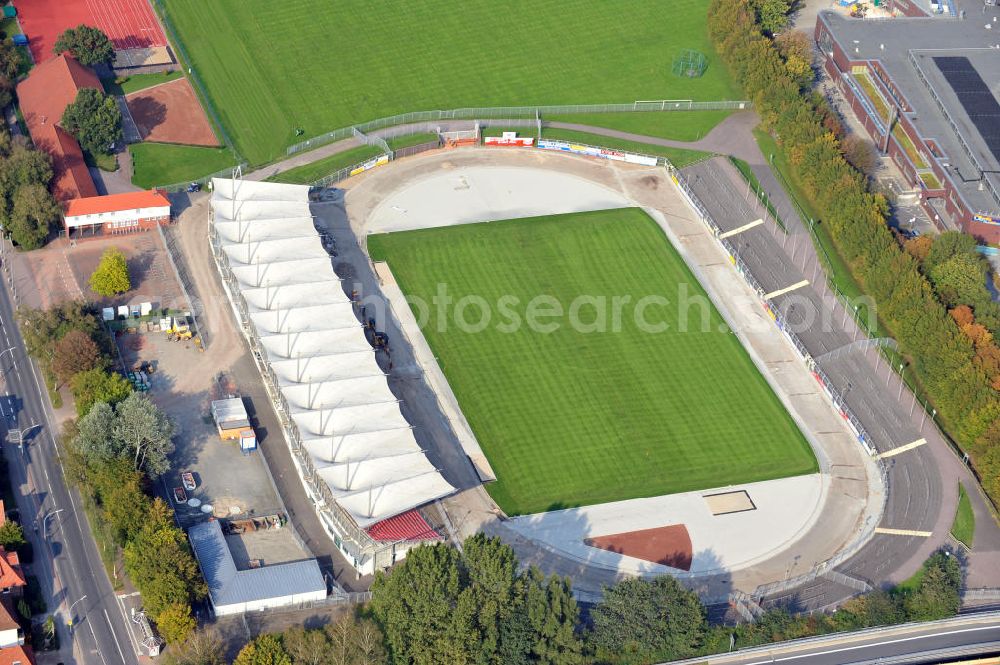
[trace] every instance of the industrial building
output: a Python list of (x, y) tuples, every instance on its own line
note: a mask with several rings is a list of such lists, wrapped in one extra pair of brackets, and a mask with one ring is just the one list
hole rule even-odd
[(889, 156), (905, 177), (910, 187), (919, 192), (920, 205), (941, 229), (961, 229), (988, 243), (1000, 243), (1000, 106), (991, 91), (1000, 88), (1000, 7), (984, 4), (969, 15), (918, 16), (879, 20), (853, 19), (830, 10), (819, 12), (814, 37), (824, 58), (823, 67), (848, 100), (852, 110), (881, 151)]
[(317, 562), (311, 559), (238, 570), (219, 521), (213, 520), (197, 524), (188, 530), (190, 541), (208, 587), (210, 603), (217, 617), (280, 607), (301, 605), (324, 600), (327, 596), (327, 587)]
[(392, 564), (415, 543), (439, 538), (416, 509), (456, 490), (426, 457), (389, 386), (353, 306), (313, 223), (306, 186), (214, 179), (210, 213), (210, 238), (214, 255), (241, 328), (249, 341), (305, 487), (315, 502), (322, 522), (345, 557), (364, 575)]

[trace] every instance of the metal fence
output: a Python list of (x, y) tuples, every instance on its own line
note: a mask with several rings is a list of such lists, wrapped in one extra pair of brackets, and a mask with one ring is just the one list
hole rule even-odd
[(185, 192), (192, 183), (196, 183), (201, 186), (205, 186), (212, 178), (223, 177), (232, 177), (233, 172), (236, 168), (243, 172), (248, 166), (246, 162), (241, 162), (240, 164), (220, 170), (211, 174), (195, 179), (182, 182), (165, 185), (158, 185), (153, 188), (172, 193), (176, 193)]
[(386, 117), (334, 130), (288, 147), (286, 151), (289, 155), (306, 151), (353, 136), (356, 130), (365, 133), (375, 130), (398, 125), (426, 122), (517, 117), (534, 119), (543, 114), (609, 113), (657, 111), (661, 112), (703, 110), (744, 110), (752, 107), (751, 101), (720, 101), (698, 102), (687, 100), (657, 100), (618, 104), (552, 105), (503, 107), (475, 107), (446, 110), (419, 111)]

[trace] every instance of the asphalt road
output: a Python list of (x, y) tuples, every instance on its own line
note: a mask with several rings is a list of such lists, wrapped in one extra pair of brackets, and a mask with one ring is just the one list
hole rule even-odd
[[(3, 446), (25, 534), (34, 546), (34, 560), (27, 570), (38, 577), (50, 614), (55, 613), (61, 646), (58, 663), (82, 662), (91, 665), (137, 664), (138, 660), (130, 641), (129, 633), (76, 493), (67, 491), (56, 450), (54, 420), (38, 371), (27, 355), (14, 316), (11, 297), (6, 284), (9, 267), (5, 263), (2, 275), (6, 285), (0, 289), (0, 360), (4, 390), (2, 424), (6, 441), (8, 431), (23, 431), (25, 442), (22, 448), (9, 442)], [(39, 654), (39, 662), (56, 662), (55, 655)]]
[(674, 663), (708, 663), (712, 665), (762, 665), (772, 663), (784, 663), (816, 665), (844, 665), (856, 663), (940, 663), (944, 659), (953, 660), (961, 657), (984, 656), (1000, 653), (1000, 611), (986, 615), (968, 616), (934, 622), (871, 630), (777, 644)]

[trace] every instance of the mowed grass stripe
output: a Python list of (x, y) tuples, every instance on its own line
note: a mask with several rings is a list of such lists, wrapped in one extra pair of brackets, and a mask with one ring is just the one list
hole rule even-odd
[[(511, 515), (800, 475), (818, 469), (808, 443), (735, 336), (726, 330), (723, 319), (657, 224), (639, 209), (620, 209), (369, 236), (368, 247), (374, 260), (387, 260), (403, 292), (431, 303), (440, 283), (455, 300), (476, 295), (492, 304), (493, 318), (483, 332), (465, 332), (431, 305), (424, 333), (499, 479), (487, 488), (496, 501)], [(648, 295), (664, 295), (672, 304), (647, 308), (647, 320), (669, 324), (665, 333), (642, 332), (629, 306), (623, 309), (621, 332), (580, 332), (565, 324), (548, 334), (521, 327), (514, 332), (500, 332), (499, 298), (509, 295), (520, 299), (515, 309), (523, 319), (527, 302), (538, 295), (553, 295), (566, 309), (577, 296), (629, 296), (633, 304)], [(688, 313), (694, 329), (679, 331), (678, 288), (707, 305), (694, 305)], [(478, 309), (469, 307), (466, 319), (478, 321)], [(585, 308), (581, 320), (590, 321), (594, 308)], [(703, 311), (708, 329), (700, 330)]]
[[(262, 0), (165, 0), (166, 11), (223, 121), (241, 153), (254, 164), (281, 157), (300, 127), (306, 137), (373, 119), (411, 111), (480, 106), (630, 102), (639, 99), (730, 99), (739, 97), (707, 39), (706, 20), (708, 0), (676, 0), (668, 4), (645, 0), (625, 4), (587, 0), (517, 0), (500, 5), (486, 0), (468, 0), (456, 6), (423, 0), (352, 3), (321, 0), (269, 3)], [(685, 47), (705, 52), (710, 67), (700, 79), (678, 78), (671, 73), (672, 59)], [(710, 114), (704, 118), (708, 128), (718, 120)]]

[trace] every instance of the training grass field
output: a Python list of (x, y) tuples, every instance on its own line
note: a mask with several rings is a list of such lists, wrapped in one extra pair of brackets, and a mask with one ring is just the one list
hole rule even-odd
[[(508, 514), (521, 514), (805, 474), (818, 469), (807, 442), (735, 336), (726, 330), (716, 308), (689, 308), (690, 331), (682, 332), (677, 305), (648, 306), (643, 315), (650, 324), (668, 323), (666, 332), (647, 332), (637, 323), (635, 306), (622, 307), (620, 331), (614, 332), (612, 296), (629, 296), (633, 304), (650, 295), (661, 295), (676, 303), (679, 288), (686, 288), (688, 297), (708, 298), (657, 224), (639, 209), (622, 209), (430, 229), (370, 236), (367, 245), (373, 260), (387, 260), (403, 293), (431, 304), (424, 333), (499, 480), (487, 489)], [(500, 298), (525, 322), (530, 300), (542, 295), (554, 297), (567, 313), (577, 296), (607, 297), (607, 332), (589, 331), (568, 325), (568, 316), (543, 318), (537, 323), (561, 325), (550, 333), (523, 325), (499, 329), (513, 320), (501, 311)], [(460, 329), (455, 306), (444, 313), (431, 302), (442, 284), (456, 303), (465, 296), (479, 296), (491, 305), (492, 320), (477, 333), (483, 318), (475, 305), (464, 310), (463, 317), (473, 328)], [(580, 309), (581, 323), (595, 322), (597, 306)]]
[[(369, 2), (229, 0), (162, 0), (162, 4), (224, 124), (242, 155), (252, 163), (263, 163), (283, 155), (289, 144), (341, 127), (408, 111), (490, 106), (593, 103), (630, 103), (636, 100), (686, 99), (709, 100), (740, 98), (709, 42), (706, 27), (707, 0), (637, 0), (628, 3), (588, 0), (520, 0), (500, 4), (484, 0), (448, 4), (423, 0)], [(670, 70), (674, 57), (685, 47), (705, 53), (709, 68), (700, 79), (677, 78)]]

